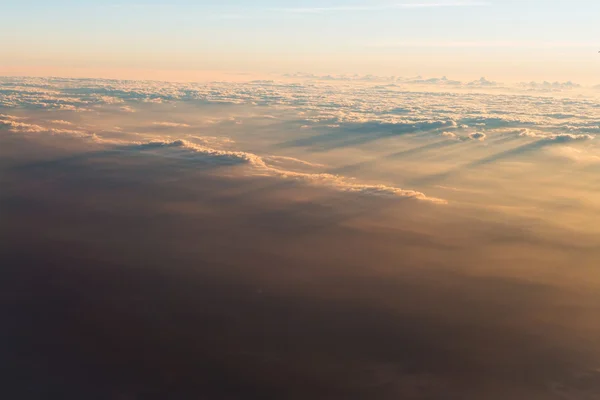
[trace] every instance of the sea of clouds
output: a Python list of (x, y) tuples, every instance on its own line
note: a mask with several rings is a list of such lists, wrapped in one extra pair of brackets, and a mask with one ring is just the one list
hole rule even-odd
[[(169, 155), (190, 153), (210, 163), (249, 166), (255, 173), (311, 184), (321, 184), (346, 192), (416, 198), (442, 204), (452, 195), (439, 190), (443, 186), (453, 186), (452, 178), (474, 169), (527, 158), (527, 162), (536, 164), (541, 174), (547, 162), (576, 164), (588, 169), (600, 161), (600, 151), (594, 140), (600, 131), (600, 108), (593, 91), (581, 91), (581, 86), (571, 83), (530, 83), (508, 86), (482, 79), (470, 82), (453, 81), (446, 78), (407, 78), (363, 76), (322, 76), (295, 74), (271, 81), (189, 83), (49, 78), (0, 78), (0, 131), (16, 134), (63, 135), (130, 150), (162, 152)], [(204, 110), (203, 118), (196, 118), (197, 110)], [(120, 122), (138, 119), (135, 125)], [(213, 116), (210, 110), (220, 110)]]
[(133, 398), (149, 394), (164, 398), (283, 398), (293, 392), (300, 398), (596, 399), (600, 388), (597, 264), (600, 199), (598, 188), (600, 109), (595, 92), (570, 83), (530, 83), (510, 87), (483, 79), (466, 83), (445, 79), (295, 75), (272, 81), (189, 83), (48, 78), (0, 78), (0, 225), (3, 302), (0, 307), (11, 346), (5, 359), (12, 393), (20, 394), (26, 381), (32, 397), (82, 398), (93, 392), (104, 398)]

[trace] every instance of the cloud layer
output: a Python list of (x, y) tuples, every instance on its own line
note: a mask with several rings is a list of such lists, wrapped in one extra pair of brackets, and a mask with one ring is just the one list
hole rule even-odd
[(24, 78), (0, 80), (0, 264), (0, 316), (4, 345), (0, 365), (5, 377), (1, 391), (8, 398), (104, 398), (364, 400), (485, 399), (595, 400), (600, 389), (600, 323), (599, 319), (600, 199), (598, 181), (600, 116), (597, 100), (574, 89), (517, 88), (511, 91), (482, 79), (471, 85), (449, 79), (289, 78), (282, 80), (208, 84)]
[[(484, 166), (489, 169), (498, 164), (525, 161), (534, 167), (529, 176), (543, 177), (553, 165), (547, 158), (554, 157), (556, 162), (571, 160), (580, 152), (587, 166), (599, 152), (595, 138), (600, 132), (600, 117), (594, 92), (584, 91), (575, 83), (529, 83), (511, 87), (484, 79), (463, 82), (447, 78), (352, 76), (322, 76), (295, 74), (277, 79), (244, 82), (180, 83), (86, 79), (0, 78), (0, 131), (22, 134), (49, 134), (84, 138), (106, 146), (130, 146), (134, 149), (185, 157), (192, 155), (208, 164), (245, 165), (251, 174), (262, 174), (280, 179), (330, 187), (345, 192), (415, 198), (440, 202), (448, 196), (439, 187), (460, 187), (464, 185), (482, 185), (468, 173)], [(452, 200), (466, 201), (456, 194), (450, 193)], [(504, 171), (497, 169), (495, 179), (500, 178)], [(519, 201), (526, 201), (524, 192)]]
[[(124, 139), (107, 139), (91, 131), (60, 129), (24, 122), (20, 122), (18, 117), (3, 114), (0, 118), (0, 130), (2, 126), (12, 133), (64, 135), (72, 137), (89, 139), (95, 143), (106, 145), (129, 151), (153, 152), (160, 156), (174, 156), (187, 157), (191, 156), (208, 164), (219, 166), (228, 166), (243, 165), (251, 167), (251, 174), (266, 175), (281, 179), (313, 185), (326, 186), (334, 190), (355, 194), (393, 197), (398, 198), (411, 198), (431, 202), (437, 204), (447, 204), (445, 200), (427, 196), (423, 193), (412, 190), (407, 190), (387, 185), (362, 183), (356, 179), (320, 172), (312, 173), (283, 168), (281, 161), (305, 167), (321, 168), (325, 166), (285, 156), (261, 156), (248, 152), (213, 148), (208, 145), (225, 145), (229, 141), (208, 137), (188, 136), (192, 141), (183, 139), (169, 140), (154, 139), (145, 142), (131, 141)], [(152, 124), (170, 128), (191, 127), (187, 124), (175, 123), (154, 123)], [(65, 125), (64, 121), (60, 121), (58, 125)], [(167, 150), (166, 154), (160, 150)]]

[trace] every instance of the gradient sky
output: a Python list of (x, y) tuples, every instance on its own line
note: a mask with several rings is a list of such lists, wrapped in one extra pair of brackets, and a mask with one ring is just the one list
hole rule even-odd
[(2, 0), (3, 23), (0, 27), (0, 34), (4, 39), (0, 43), (0, 74), (12, 75), (41, 74), (72, 70), (117, 71), (147, 70), (172, 71), (174, 79), (186, 77), (184, 71), (230, 71), (264, 73), (302, 71), (320, 73), (367, 73), (397, 75), (446, 75), (457, 78), (487, 76), (493, 79), (515, 80), (550, 79), (595, 83), (600, 60), (597, 53), (600, 33), (597, 17), (600, 13), (600, 2), (589, 0), (559, 1), (525, 0), (456, 1), (452, 0), (423, 0), (383, 1), (331, 0), (327, 1), (267, 0), (252, 1), (132, 0), (101, 1), (93, 0)]

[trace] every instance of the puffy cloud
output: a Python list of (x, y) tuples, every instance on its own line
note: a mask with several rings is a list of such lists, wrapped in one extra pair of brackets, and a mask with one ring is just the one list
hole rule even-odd
[(476, 132), (468, 135), (469, 139), (474, 140), (481, 141), (485, 141), (485, 140), (487, 136), (485, 133), (477, 132)]
[(577, 141), (593, 140), (596, 136), (589, 134), (582, 134), (560, 133), (556, 134), (552, 133), (543, 132), (527, 130), (522, 130), (519, 134), (519, 136), (524, 137), (543, 139), (546, 141), (551, 141), (559, 143), (564, 143), (568, 142)]
[(29, 133), (42, 132), (49, 130), (48, 129), (36, 124), (31, 124), (23, 122), (19, 122), (11, 119), (7, 119), (5, 120), (0, 120), (0, 127), (4, 126), (8, 128), (11, 132)]
[(17, 121), (15, 120), (23, 119), (22, 117), (12, 116), (13, 115), (0, 114), (0, 120), (8, 120)]
[[(84, 131), (68, 129), (48, 127), (35, 123), (21, 122), (27, 118), (17, 118), (0, 114), (0, 129), (3, 127), (14, 133), (19, 133), (36, 134), (45, 133), (61, 135), (67, 135), (75, 137), (92, 137), (93, 135)], [(60, 125), (67, 125), (63, 123)], [(57, 122), (53, 121), (51, 122), (55, 123)], [(66, 122), (65, 120), (60, 122)]]
[(495, 87), (499, 85), (497, 82), (487, 80), (484, 76), (478, 80), (470, 82), (467, 84), (468, 86), (481, 87)]
[(550, 140), (555, 142), (564, 143), (575, 141), (581, 141), (592, 140), (596, 137), (595, 136), (587, 134), (555, 134), (557, 135), (552, 135), (546, 140)]
[(93, 96), (92, 94), (92, 99), (97, 103), (110, 105), (113, 104), (120, 104), (124, 103), (124, 99), (118, 97), (95, 94)]
[(125, 147), (131, 149), (147, 150), (162, 149), (181, 149), (190, 151), (201, 157), (205, 160), (211, 163), (227, 165), (244, 164), (249, 164), (259, 168), (267, 168), (262, 158), (254, 154), (240, 151), (232, 151), (215, 149), (194, 143), (186, 140), (179, 139), (177, 140), (169, 141), (153, 140), (149, 142), (141, 143), (134, 143)]
[(550, 82), (546, 81), (542, 82), (537, 82), (531, 81), (533, 82), (520, 83), (519, 86), (529, 89), (533, 90), (554, 91), (560, 91), (573, 89), (582, 87), (581, 85), (574, 83), (570, 81), (564, 82)]

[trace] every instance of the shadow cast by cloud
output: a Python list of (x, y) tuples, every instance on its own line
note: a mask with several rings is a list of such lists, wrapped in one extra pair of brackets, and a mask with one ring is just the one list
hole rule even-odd
[(382, 160), (393, 160), (411, 157), (414, 156), (429, 152), (429, 151), (451, 146), (454, 146), (461, 143), (461, 142), (454, 140), (443, 140), (416, 147), (382, 156), (371, 160), (347, 165), (329, 170), (328, 173), (337, 174), (351, 174), (366, 168), (374, 167), (380, 164)]
[(451, 122), (445, 121), (435, 121), (424, 123), (382, 123), (378, 122), (354, 123), (341, 124), (339, 128), (332, 128), (333, 132), (316, 135), (306, 138), (297, 139), (279, 144), (279, 147), (307, 147), (314, 151), (325, 151), (345, 147), (358, 146), (378, 140), (391, 137), (421, 133), (430, 133), (451, 126)]
[(439, 183), (450, 177), (475, 168), (519, 157), (529, 153), (536, 152), (546, 147), (579, 140), (587, 140), (566, 135), (542, 139), (522, 145), (503, 151), (488, 156), (457, 167), (444, 172), (414, 179), (409, 182), (413, 185), (425, 185)]

